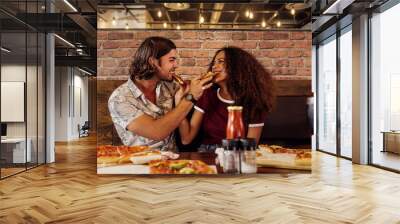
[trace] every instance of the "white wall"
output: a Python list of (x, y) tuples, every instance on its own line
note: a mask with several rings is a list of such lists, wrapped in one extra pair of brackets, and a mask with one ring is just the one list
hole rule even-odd
[[(1, 66), (1, 81), (11, 81), (26, 82), (25, 78), (26, 72), (26, 68), (24, 63), (24, 65), (12, 64), (5, 64)], [(25, 122), (7, 122), (7, 137), (25, 137)], [(28, 98), (29, 97), (36, 97), (36, 90), (35, 93), (27, 93)], [(28, 66), (28, 72), (32, 70), (33, 68), (32, 66)], [(1, 108), (1, 110), (7, 110), (7, 108)], [(33, 101), (27, 99), (28, 103), (29, 102)], [(28, 118), (28, 120), (32, 120), (29, 117)]]
[(82, 126), (88, 119), (88, 78), (75, 68), (69, 67), (56, 67), (56, 80), (55, 87), (56, 85), (55, 98), (55, 124), (56, 126), (55, 141), (67, 141), (79, 138), (78, 128), (78, 124)]
[[(26, 111), (26, 120), (22, 122), (7, 122), (7, 138), (25, 138), (25, 134), (29, 140), (30, 148), (31, 148), (32, 162), (37, 162), (36, 159), (39, 158), (39, 163), (44, 163), (44, 114), (43, 116), (44, 100), (43, 79), (42, 68), (35, 66), (15, 63), (13, 64), (3, 64), (1, 67), (1, 81), (22, 82), (26, 83), (26, 105), (22, 109), (24, 114)], [(1, 110), (10, 110), (10, 108), (1, 108)], [(40, 156), (36, 156), (38, 152)]]
[(76, 69), (74, 72), (74, 90), (73, 95), (74, 103), (72, 124), (72, 134), (75, 138), (79, 136), (78, 129), (77, 130), (78, 125), (82, 126), (86, 120), (87, 122), (88, 120), (88, 78), (86, 77), (81, 76), (81, 73), (76, 74)]
[(69, 80), (68, 71), (69, 71), (67, 67), (56, 67), (55, 70), (55, 141), (68, 141), (68, 116), (69, 118), (68, 107), (69, 109), (68, 102), (69, 98), (68, 94), (68, 90)]

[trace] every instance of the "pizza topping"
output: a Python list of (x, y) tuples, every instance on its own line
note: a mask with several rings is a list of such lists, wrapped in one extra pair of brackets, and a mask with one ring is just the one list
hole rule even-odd
[(186, 167), (181, 169), (180, 169), (179, 173), (182, 174), (195, 174), (195, 170), (192, 168)]
[(184, 162), (173, 163), (168, 166), (172, 169), (174, 169), (178, 170), (183, 168), (189, 163), (186, 161), (182, 161)]
[(198, 160), (166, 160), (164, 161), (151, 161), (149, 164), (150, 168), (150, 172), (153, 174), (214, 174), (215, 172), (214, 170), (210, 168), (207, 164), (202, 161)]

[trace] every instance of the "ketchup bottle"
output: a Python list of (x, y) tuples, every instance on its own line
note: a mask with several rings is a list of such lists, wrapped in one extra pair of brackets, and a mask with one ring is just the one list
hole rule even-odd
[(228, 120), (226, 130), (226, 138), (229, 139), (244, 138), (245, 136), (245, 132), (244, 125), (242, 117), (242, 113), (243, 107), (241, 106), (228, 106)]

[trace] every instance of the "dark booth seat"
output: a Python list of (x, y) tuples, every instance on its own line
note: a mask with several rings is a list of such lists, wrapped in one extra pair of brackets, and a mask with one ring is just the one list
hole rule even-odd
[(266, 120), (260, 140), (260, 143), (275, 144), (293, 147), (309, 147), (311, 144), (311, 139), (313, 124), (313, 104), (310, 104), (311, 98), (304, 96), (278, 96), (276, 102), (275, 109), (269, 115)]

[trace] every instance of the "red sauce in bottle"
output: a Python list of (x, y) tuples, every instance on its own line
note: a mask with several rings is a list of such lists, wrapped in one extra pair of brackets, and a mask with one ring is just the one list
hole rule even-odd
[(226, 130), (226, 138), (229, 139), (244, 138), (245, 136), (245, 130), (243, 121), (242, 116), (242, 109), (244, 109), (240, 106), (228, 106), (228, 120)]

